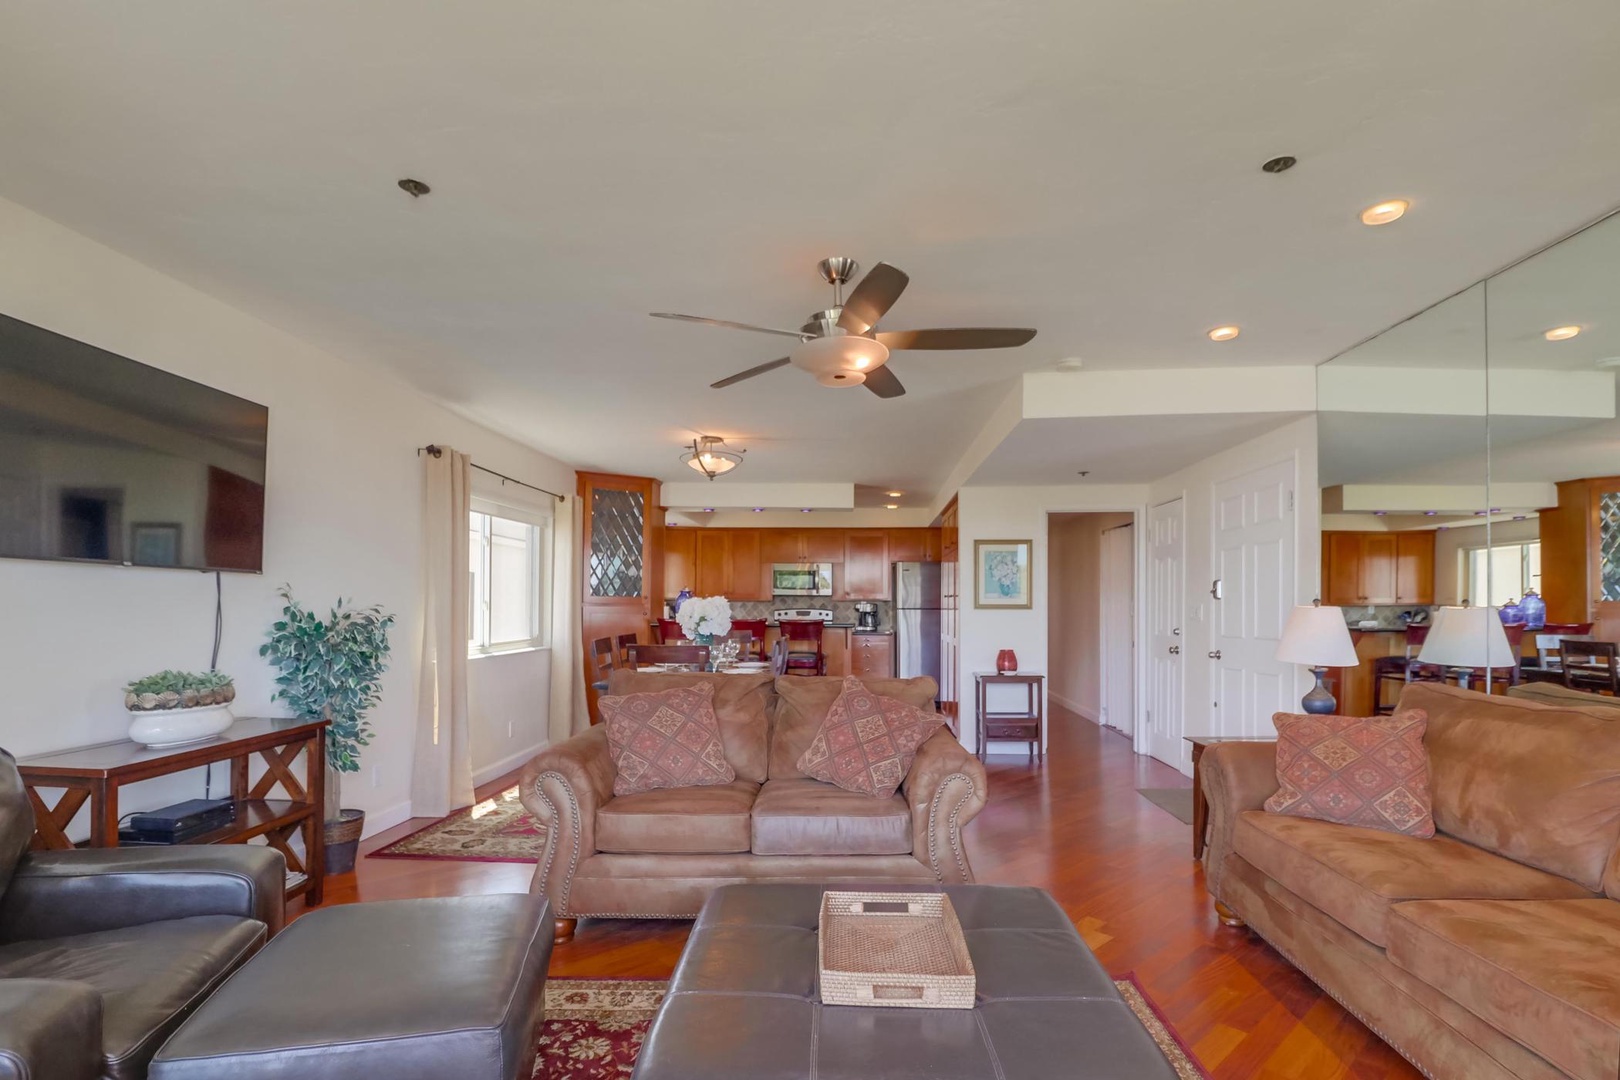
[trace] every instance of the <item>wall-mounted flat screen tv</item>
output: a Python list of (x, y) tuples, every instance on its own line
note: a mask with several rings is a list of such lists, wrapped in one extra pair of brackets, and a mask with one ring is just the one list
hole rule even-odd
[(266, 407), (0, 314), (0, 557), (253, 572), (262, 571), (265, 473), (268, 415)]

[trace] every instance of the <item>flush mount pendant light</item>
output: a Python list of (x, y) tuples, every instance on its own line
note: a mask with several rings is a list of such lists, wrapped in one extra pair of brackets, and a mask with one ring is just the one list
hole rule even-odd
[(836, 327), (832, 336), (814, 338), (791, 350), (790, 359), (794, 365), (812, 374), (821, 385), (834, 387), (857, 386), (865, 382), (868, 374), (887, 363), (890, 350), (880, 342), (866, 337), (848, 334)]
[(735, 451), (724, 449), (725, 439), (714, 436), (701, 436), (693, 440), (681, 459), (693, 469), (702, 473), (711, 481), (718, 476), (729, 472), (742, 463), (744, 451)]

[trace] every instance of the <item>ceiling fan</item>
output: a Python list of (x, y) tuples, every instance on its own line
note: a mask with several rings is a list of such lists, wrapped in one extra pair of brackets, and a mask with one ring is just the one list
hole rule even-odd
[(658, 317), (791, 337), (801, 342), (789, 355), (756, 366), (711, 384), (713, 388), (723, 388), (791, 363), (813, 375), (821, 385), (831, 387), (864, 385), (879, 397), (892, 398), (906, 393), (902, 384), (887, 366), (891, 350), (958, 350), (1008, 348), (1023, 345), (1035, 336), (1035, 329), (978, 327), (888, 331), (877, 330), (877, 324), (895, 303), (909, 282), (907, 274), (883, 262), (876, 264), (844, 298), (843, 288), (860, 270), (857, 261), (837, 256), (818, 263), (821, 275), (833, 288), (834, 306), (813, 314), (798, 332), (683, 314), (653, 312)]

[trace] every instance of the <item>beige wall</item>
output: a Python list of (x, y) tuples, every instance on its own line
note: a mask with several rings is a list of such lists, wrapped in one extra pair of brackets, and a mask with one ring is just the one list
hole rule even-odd
[(1048, 648), (1049, 696), (1054, 703), (1067, 707), (1094, 721), (1098, 719), (1101, 707), (1101, 566), (1102, 532), (1133, 521), (1131, 513), (1051, 514), (1049, 521), (1048, 572)]

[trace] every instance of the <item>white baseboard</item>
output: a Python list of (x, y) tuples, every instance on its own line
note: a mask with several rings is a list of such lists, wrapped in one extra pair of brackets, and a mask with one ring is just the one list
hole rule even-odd
[(548, 745), (546, 741), (500, 759), (474, 771), (473, 782), (475, 786), (479, 786), (504, 775), (522, 766)]
[(361, 839), (368, 838), (375, 834), (402, 824), (412, 818), (411, 803), (407, 800), (379, 811), (368, 812)]
[(1048, 691), (1048, 700), (1095, 723), (1100, 723), (1100, 711), (1081, 705), (1076, 701), (1065, 696)]

